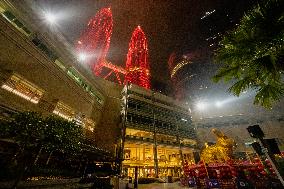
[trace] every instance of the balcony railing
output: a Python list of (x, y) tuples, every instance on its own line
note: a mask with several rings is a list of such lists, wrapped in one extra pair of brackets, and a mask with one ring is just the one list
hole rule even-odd
[(154, 143), (154, 140), (150, 138), (142, 137), (131, 135), (126, 135), (125, 138), (126, 140), (137, 141), (145, 143)]

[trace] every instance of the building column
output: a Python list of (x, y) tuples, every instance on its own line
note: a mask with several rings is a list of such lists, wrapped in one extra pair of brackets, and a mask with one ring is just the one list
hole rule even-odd
[(181, 144), (179, 136), (177, 136), (177, 141), (179, 145), (179, 152), (181, 164), (181, 169), (183, 169), (184, 164), (184, 160), (182, 151)]
[(156, 133), (155, 118), (155, 113), (153, 116), (154, 120), (153, 118), (154, 133), (154, 138), (153, 136), (154, 141), (154, 145), (153, 149), (154, 155), (154, 163), (155, 173), (155, 177), (158, 178), (159, 171), (158, 168), (158, 155), (157, 146)]
[(122, 167), (122, 162), (124, 158), (124, 151), (126, 128), (127, 117), (128, 105), (128, 83), (124, 86), (126, 87), (125, 94), (124, 93), (122, 100), (123, 98), (122, 107), (123, 107), (122, 114), (121, 132), (121, 136), (119, 142), (119, 146), (117, 156), (117, 161), (116, 159), (118, 166), (117, 164), (119, 174), (121, 175), (123, 170), (122, 171), (123, 165)]

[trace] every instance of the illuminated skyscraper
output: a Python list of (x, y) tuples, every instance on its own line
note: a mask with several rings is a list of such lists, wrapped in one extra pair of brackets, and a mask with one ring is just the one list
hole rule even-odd
[(195, 95), (196, 91), (204, 87), (205, 89), (205, 84), (202, 80), (203, 76), (200, 69), (200, 64), (206, 64), (203, 62), (207, 62), (206, 56), (207, 58), (208, 56), (204, 53), (207, 53), (199, 49), (185, 54), (181, 54), (173, 52), (169, 57), (168, 62), (168, 66), (171, 80), (173, 85), (175, 98), (179, 100), (187, 100), (192, 98), (192, 95)]
[(145, 88), (148, 89), (150, 88), (150, 73), (149, 69), (148, 50), (148, 46), (146, 37), (143, 31), (140, 26), (137, 26), (133, 33), (129, 44), (129, 48), (127, 56), (126, 67), (127, 75), (126, 73), (125, 80), (127, 82), (132, 83)]
[(109, 49), (110, 41), (113, 25), (112, 13), (110, 8), (103, 8), (94, 16), (96, 17), (91, 18), (86, 29), (82, 33), (82, 34), (77, 42), (76, 47), (77, 50), (80, 55), (90, 66), (94, 74), (98, 76), (101, 72), (107, 54)]

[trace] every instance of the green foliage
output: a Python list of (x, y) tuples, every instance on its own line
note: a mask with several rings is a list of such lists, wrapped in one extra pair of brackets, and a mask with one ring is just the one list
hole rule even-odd
[(9, 138), (9, 134), (10, 134), (9, 132), (10, 128), (9, 130), (9, 125), (8, 121), (4, 120), (0, 120), (0, 138)]
[(57, 149), (59, 149), (63, 151), (78, 151), (80, 147), (80, 143), (83, 137), (83, 134), (81, 126), (77, 125), (73, 122), (70, 122), (59, 117), (55, 116), (50, 116), (45, 119), (45, 136), (44, 143), (46, 148), (51, 151)]
[(236, 82), (229, 88), (230, 92), (237, 96), (248, 89), (252, 89), (257, 91), (254, 102), (265, 107), (271, 107), (274, 102), (279, 100), (283, 97), (284, 91), (283, 79), (284, 67), (283, 63), (284, 53), (284, 0), (268, 0), (257, 6), (242, 18), (240, 25), (235, 29), (227, 34), (220, 43), (220, 46), (215, 55), (215, 62), (222, 66), (213, 78), (214, 82), (219, 82), (221, 80), (229, 81), (231, 80)]
[(53, 151), (55, 150), (73, 152), (80, 151), (80, 142), (83, 137), (83, 132), (81, 126), (77, 125), (73, 122), (68, 121), (56, 116), (50, 116), (44, 119), (39, 113), (31, 112), (22, 112), (15, 114), (11, 121), (1, 123), (1, 132), (0, 137), (13, 139), (17, 143), (19, 144), (21, 148), (29, 148), (33, 149), (40, 146), (49, 151)]
[[(87, 154), (92, 154), (92, 157), (88, 157), (88, 159), (96, 159), (99, 150), (87, 141), (83, 134), (83, 128), (75, 123), (68, 121), (57, 116), (53, 116), (43, 117), (41, 114), (33, 112), (19, 112), (13, 116), (9, 121), (0, 121), (0, 138), (11, 139), (8, 141), (13, 141), (17, 143), (20, 148), (16, 149), (12, 156), (14, 160), (16, 168), (9, 168), (14, 164), (7, 160), (11, 158), (6, 158), (7, 165), (2, 172), (11, 177), (17, 177), (17, 184), (23, 175), (29, 176), (40, 175), (50, 176), (48, 175), (65, 176), (77, 175), (84, 169), (80, 169), (81, 164), (77, 162), (82, 161), (82, 157), (86, 157)], [(70, 165), (70, 162), (75, 162), (77, 169), (72, 171), (74, 167)], [(52, 154), (53, 158), (52, 163), (47, 164), (49, 161)], [(106, 156), (110, 154), (102, 154)]]
[(23, 148), (33, 147), (38, 145), (44, 137), (43, 120), (40, 114), (33, 112), (23, 112), (16, 114), (13, 118), (8, 124), (9, 134), (12, 139), (13, 139)]

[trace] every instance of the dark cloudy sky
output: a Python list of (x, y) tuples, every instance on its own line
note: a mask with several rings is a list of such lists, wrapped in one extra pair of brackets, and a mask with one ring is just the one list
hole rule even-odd
[[(211, 53), (212, 49), (207, 48), (208, 43), (205, 39), (216, 34), (220, 31), (223, 32), (237, 24), (242, 14), (257, 0), (112, 0), (37, 0), (38, 4), (44, 9), (48, 9), (52, 12), (59, 12), (66, 13), (64, 17), (59, 22), (60, 29), (70, 42), (74, 43), (79, 37), (82, 31), (87, 24), (89, 19), (95, 15), (98, 10), (104, 7), (111, 6), (113, 17), (113, 33), (111, 39), (111, 43), (107, 59), (113, 63), (125, 67), (126, 56), (128, 49), (128, 44), (134, 29), (137, 25), (141, 25), (145, 33), (149, 43), (149, 50), (152, 81), (153, 88), (162, 89), (169, 85), (169, 74), (167, 64), (168, 58), (171, 52), (175, 51), (184, 54), (188, 53), (196, 49), (200, 48)], [(205, 15), (205, 12), (215, 10), (217, 10), (209, 17), (202, 20), (200, 18)], [(201, 67), (207, 66), (210, 70), (209, 62), (205, 62)]]

